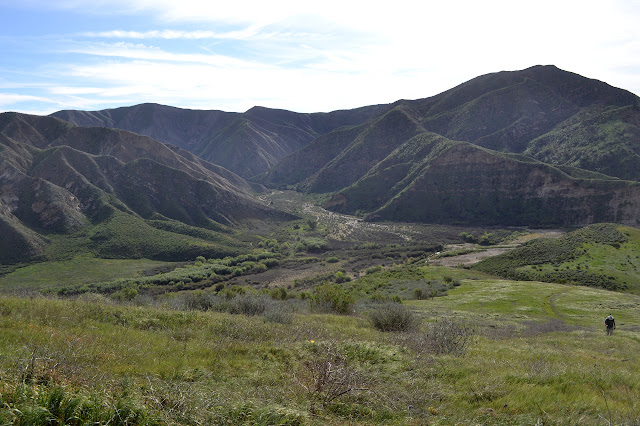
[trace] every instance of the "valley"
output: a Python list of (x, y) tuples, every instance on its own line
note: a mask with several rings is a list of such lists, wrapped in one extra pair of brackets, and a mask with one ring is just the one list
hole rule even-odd
[[(423, 424), (451, 424), (472, 420), (483, 424), (577, 422), (582, 424), (625, 423), (637, 420), (640, 385), (634, 372), (640, 365), (639, 295), (582, 286), (500, 278), (475, 269), (482, 262), (524, 249), (539, 241), (561, 241), (585, 230), (539, 230), (459, 227), (405, 223), (365, 222), (362, 218), (326, 211), (304, 194), (280, 190), (258, 195), (261, 202), (301, 218), (283, 223), (254, 222), (233, 236), (244, 245), (244, 254), (219, 259), (202, 257), (186, 262), (104, 259), (87, 256), (21, 267), (0, 277), (0, 340), (3, 404), (0, 416), (3, 422), (37, 422), (38, 416), (66, 423), (73, 418), (106, 423), (121, 419), (126, 424)], [(601, 225), (590, 232), (605, 236), (577, 248), (613, 260), (606, 247), (617, 234)], [(628, 240), (614, 248), (616, 259), (633, 255), (640, 236), (632, 228), (619, 227)], [(614, 338), (605, 338), (601, 319), (613, 311), (618, 325)]]
[[(432, 97), (323, 113), (302, 113), (256, 106), (243, 113), (184, 109), (150, 103), (97, 111), (59, 111), (47, 117), (9, 112), (0, 114), (0, 424), (236, 425), (633, 424), (640, 422), (640, 228), (640, 98), (630, 92), (550, 66), (482, 75)], [(617, 326), (613, 336), (605, 336), (603, 319), (613, 313)]]

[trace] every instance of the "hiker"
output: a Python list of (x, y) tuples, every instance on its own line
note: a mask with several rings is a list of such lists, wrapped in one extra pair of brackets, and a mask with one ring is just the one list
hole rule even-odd
[(615, 321), (614, 317), (610, 314), (605, 320), (606, 332), (607, 336), (609, 336), (613, 335), (613, 330), (616, 328)]

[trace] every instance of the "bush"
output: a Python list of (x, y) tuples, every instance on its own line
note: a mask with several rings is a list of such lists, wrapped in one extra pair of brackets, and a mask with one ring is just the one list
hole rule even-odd
[(289, 295), (288, 294), (287, 289), (284, 287), (277, 287), (269, 290), (269, 295), (272, 299), (277, 300), (287, 300)]
[(269, 259), (265, 259), (260, 262), (265, 265), (268, 268), (272, 268), (280, 265), (280, 264), (279, 260), (271, 258)]
[(463, 239), (463, 241), (470, 243), (476, 243), (476, 237), (473, 236), (473, 235), (463, 231), (459, 235), (459, 237)]
[(335, 275), (334, 280), (337, 283), (342, 283), (351, 281), (351, 277), (347, 275), (343, 272), (342, 271), (338, 271)]
[(267, 308), (269, 301), (266, 296), (255, 296), (249, 295), (247, 296), (239, 296), (231, 300), (229, 304), (229, 313), (234, 314), (242, 314), (251, 316), (263, 314)]
[(378, 272), (379, 272), (382, 270), (382, 266), (381, 265), (377, 265), (379, 266), (371, 267), (365, 270), (366, 275), (372, 274)]
[(340, 286), (336, 284), (325, 283), (317, 287), (310, 300), (311, 306), (323, 310), (331, 311), (343, 314), (349, 313), (352, 309), (355, 302), (354, 298)]
[(138, 296), (138, 290), (136, 286), (127, 286), (113, 293), (112, 293), (111, 297), (116, 300), (121, 301), (130, 301), (134, 299), (134, 298)]
[(468, 347), (471, 342), (475, 332), (473, 328), (464, 322), (446, 317), (443, 317), (429, 324), (427, 333), (416, 333), (408, 339), (407, 346), (411, 347), (418, 352), (426, 352), (438, 354), (447, 354), (460, 356), (464, 356)]
[(273, 323), (284, 324), (290, 324), (293, 319), (293, 315), (291, 311), (287, 308), (283, 309), (283, 307), (276, 304), (272, 304), (262, 315), (265, 320)]
[(369, 380), (350, 364), (347, 356), (343, 353), (333, 344), (318, 344), (313, 346), (311, 357), (303, 362), (295, 376), (296, 382), (307, 392), (309, 399), (320, 404), (324, 407), (333, 402), (350, 394), (368, 390)]
[(193, 310), (197, 310), (206, 311), (210, 309), (215, 305), (216, 301), (216, 296), (210, 293), (200, 290), (186, 293), (183, 297), (184, 299), (184, 305), (186, 309)]
[(369, 320), (374, 327), (379, 330), (384, 332), (395, 331), (409, 331), (414, 329), (419, 325), (419, 320), (415, 313), (405, 307), (404, 305), (396, 303), (385, 303), (379, 307), (368, 312), (367, 315)]

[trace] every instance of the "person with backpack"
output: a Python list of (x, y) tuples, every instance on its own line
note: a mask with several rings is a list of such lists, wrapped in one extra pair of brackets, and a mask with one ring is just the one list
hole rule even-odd
[(613, 330), (616, 328), (615, 321), (614, 317), (610, 314), (605, 320), (606, 332), (607, 336), (609, 336), (613, 335)]

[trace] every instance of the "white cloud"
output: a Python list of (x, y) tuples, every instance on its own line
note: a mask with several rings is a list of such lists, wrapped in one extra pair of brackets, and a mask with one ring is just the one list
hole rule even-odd
[(96, 14), (132, 14), (141, 18), (136, 30), (120, 29), (71, 33), (70, 39), (50, 45), (56, 53), (73, 54), (72, 62), (51, 64), (45, 78), (55, 74), (59, 80), (48, 86), (48, 94), (61, 97), (61, 102), (79, 104), (158, 102), (179, 106), (243, 111), (257, 104), (301, 111), (323, 111), (434, 95), (476, 76), (494, 71), (522, 69), (537, 64), (551, 64), (640, 93), (640, 56), (639, 9), (622, 0), (606, 2), (540, 0), (534, 4), (503, 0), (434, 2), (399, 0), (394, 2), (346, 1), (303, 2), (296, 0), (214, 2), (199, 0), (65, 0), (47, 3), (29, 0), (28, 4)]
[(159, 48), (152, 47), (141, 45), (135, 45), (124, 43), (116, 43), (112, 44), (104, 43), (88, 43), (86, 44), (78, 44), (62, 49), (67, 52), (81, 53), (86, 55), (108, 57), (115, 57), (146, 60), (177, 62), (186, 62), (206, 64), (228, 67), (247, 67), (247, 61), (229, 56), (213, 54), (189, 54), (168, 52)]
[(0, 93), (0, 106), (8, 106), (17, 104), (22, 102), (33, 101), (51, 103), (55, 104), (59, 104), (58, 100), (49, 99), (44, 97), (38, 96), (25, 95), (10, 93)]
[(192, 31), (173, 30), (167, 29), (162, 30), (134, 31), (116, 30), (97, 32), (87, 32), (78, 34), (83, 37), (102, 38), (131, 39), (163, 39), (167, 40), (178, 39), (191, 40), (214, 39), (223, 39), (246, 40), (255, 38), (258, 35), (259, 27), (248, 27), (248, 28), (234, 31), (222, 32), (200, 30)]

